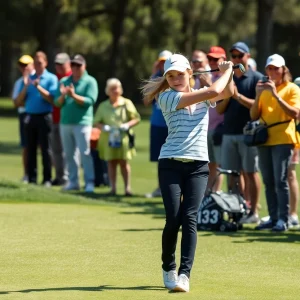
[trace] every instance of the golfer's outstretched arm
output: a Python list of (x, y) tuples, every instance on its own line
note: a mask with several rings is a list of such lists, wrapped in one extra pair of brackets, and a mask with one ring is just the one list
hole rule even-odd
[(179, 102), (176, 109), (180, 109), (188, 106), (194, 104), (208, 100), (212, 103), (225, 98), (226, 97), (232, 96), (232, 94), (230, 94), (231, 89), (230, 86), (228, 91), (227, 89), (226, 95), (228, 92), (228, 96), (225, 96), (224, 90), (229, 83), (232, 76), (233, 71), (232, 68), (232, 64), (230, 64), (227, 69), (224, 70), (222, 76), (208, 88), (206, 89), (201, 89), (195, 92), (183, 93)]

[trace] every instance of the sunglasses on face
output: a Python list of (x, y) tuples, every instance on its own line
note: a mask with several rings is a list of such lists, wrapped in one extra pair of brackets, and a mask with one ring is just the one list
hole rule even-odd
[(64, 64), (59, 63), (55, 63), (56, 66), (62, 66)]
[(19, 66), (23, 68), (27, 67), (28, 64), (20, 63), (19, 62)]
[(204, 61), (200, 60), (194, 59), (196, 60), (192, 60), (192, 63), (202, 63)]
[(219, 58), (208, 57), (208, 61), (217, 62), (218, 62)]
[(239, 58), (237, 59), (242, 59), (244, 56), (243, 52), (242, 54), (231, 54), (231, 57), (234, 59)]
[(71, 67), (80, 68), (81, 66), (81, 64), (73, 63), (71, 63)]
[(266, 69), (270, 71), (278, 71), (279, 69), (279, 67), (271, 66), (272, 67), (268, 66)]

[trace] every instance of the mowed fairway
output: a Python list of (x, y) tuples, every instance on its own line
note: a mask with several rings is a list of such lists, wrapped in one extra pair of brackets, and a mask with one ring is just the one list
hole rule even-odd
[[(239, 232), (226, 234), (206, 232), (198, 232), (198, 246), (191, 278), (191, 291), (188, 295), (170, 293), (162, 287), (161, 268), (161, 232), (164, 225), (163, 207), (160, 199), (144, 199), (143, 194), (152, 190), (156, 184), (156, 167), (148, 162), (148, 122), (144, 121), (136, 128), (138, 155), (132, 162), (132, 184), (136, 197), (128, 199), (121, 196), (105, 198), (103, 194), (109, 190), (102, 187), (96, 189), (95, 195), (87, 197), (82, 193), (68, 194), (59, 192), (57, 188), (50, 190), (38, 187), (19, 184), (22, 175), (18, 145), (17, 118), (1, 116), (0, 121), (0, 257), (0, 299), (158, 299), (300, 299), (300, 231), (292, 231), (282, 234), (274, 234), (270, 232), (257, 232), (250, 226)], [(261, 198), (262, 207), (261, 216), (267, 214), (263, 192)], [(123, 185), (119, 179), (118, 192), (123, 195)]]

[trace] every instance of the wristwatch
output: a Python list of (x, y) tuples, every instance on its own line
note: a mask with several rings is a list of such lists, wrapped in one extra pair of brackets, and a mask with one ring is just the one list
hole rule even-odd
[(241, 94), (238, 94), (237, 99), (237, 101), (240, 101), (241, 99)]

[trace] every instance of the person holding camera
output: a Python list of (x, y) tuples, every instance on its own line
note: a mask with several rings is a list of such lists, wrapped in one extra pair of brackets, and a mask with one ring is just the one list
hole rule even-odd
[(258, 147), (259, 159), (259, 163), (264, 183), (267, 203), (270, 219), (265, 222), (261, 222), (256, 228), (257, 230), (270, 229), (277, 232), (288, 230), (289, 201), (288, 170), (294, 147), (298, 142), (299, 144), (295, 126), (295, 119), (298, 118), (300, 109), (300, 90), (298, 86), (291, 82), (291, 75), (283, 57), (277, 54), (274, 54), (268, 57), (266, 64), (266, 73), (269, 78), (265, 78), (257, 83), (256, 90), (256, 99), (250, 110), (251, 117), (254, 121), (258, 119), (264, 124), (269, 125), (276, 124), (268, 129), (268, 138), (266, 143)]
[(111, 187), (110, 195), (116, 195), (117, 167), (119, 164), (124, 182), (125, 188), (125, 196), (132, 196), (130, 181), (130, 176), (131, 170), (129, 162), (135, 154), (135, 152), (132, 128), (140, 122), (140, 116), (131, 100), (122, 97), (123, 91), (122, 85), (119, 79), (115, 78), (111, 78), (107, 80), (105, 91), (109, 98), (100, 104), (94, 116), (94, 126), (100, 129), (101, 133), (98, 145), (100, 158), (108, 162), (108, 174)]

